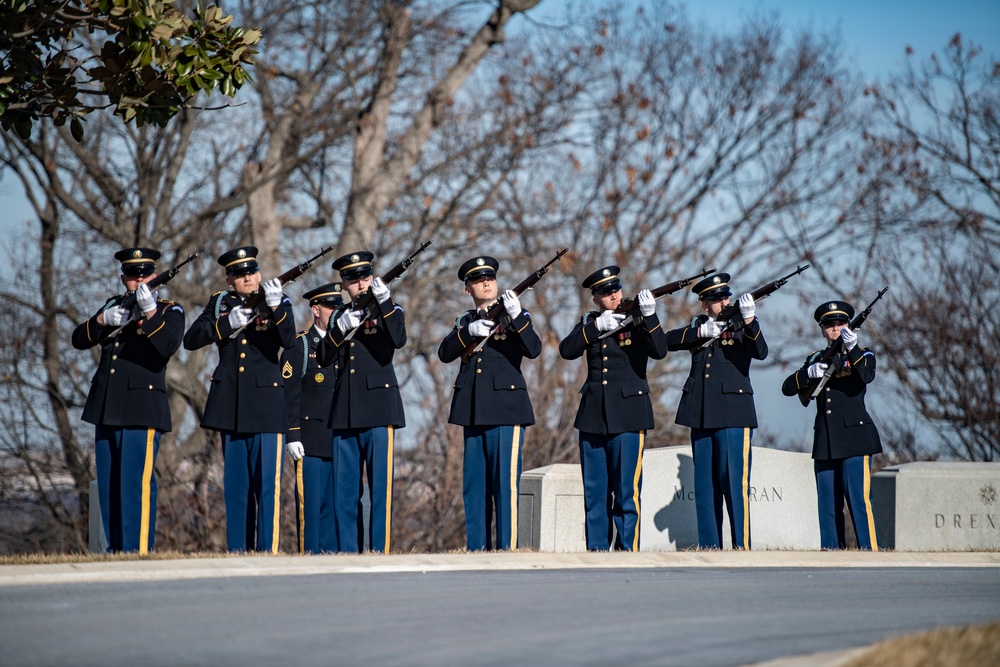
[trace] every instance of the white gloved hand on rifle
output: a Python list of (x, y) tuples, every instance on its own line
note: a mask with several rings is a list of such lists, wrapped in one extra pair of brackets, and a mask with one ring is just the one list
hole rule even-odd
[(495, 324), (492, 320), (484, 319), (479, 319), (470, 323), (468, 328), (471, 335), (475, 337), (485, 337), (489, 336)]
[(348, 307), (338, 318), (336, 323), (341, 332), (346, 334), (355, 329), (360, 325), (362, 320), (360, 312)]
[(841, 336), (846, 350), (849, 351), (853, 349), (857, 344), (858, 337), (856, 333), (848, 327), (844, 327), (841, 331)]
[(136, 289), (135, 293), (137, 304), (143, 313), (155, 312), (157, 299), (157, 293), (151, 293), (146, 284), (139, 284)]
[(373, 295), (380, 304), (386, 302), (390, 297), (390, 288), (384, 283), (380, 277), (375, 277), (370, 288)]
[(282, 284), (278, 278), (273, 278), (263, 283), (262, 287), (265, 295), (265, 301), (268, 307), (272, 309), (276, 308), (280, 305), (282, 296)]
[(237, 307), (229, 312), (228, 319), (231, 328), (237, 330), (247, 325), (253, 316), (253, 310), (248, 307)]
[(755, 317), (756, 307), (753, 296), (749, 293), (745, 293), (739, 298), (738, 303), (741, 316), (744, 320), (751, 320)]
[(509, 289), (503, 293), (501, 298), (506, 312), (512, 321), (520, 315), (522, 308), (518, 297), (513, 290)]
[(118, 327), (124, 326), (131, 318), (131, 314), (130, 310), (117, 306), (113, 306), (103, 312), (103, 318), (105, 326)]
[(724, 326), (713, 318), (709, 318), (698, 327), (697, 335), (701, 338), (717, 338), (722, 333)]
[(595, 323), (598, 330), (604, 332), (610, 331), (617, 329), (626, 316), (623, 314), (619, 314), (610, 309), (604, 311), (596, 318)]
[(638, 303), (640, 312), (643, 317), (647, 317), (652, 316), (655, 312), (655, 299), (650, 290), (644, 289), (638, 293)]
[(807, 369), (808, 378), (815, 379), (821, 378), (830, 366), (828, 364), (816, 362), (810, 365)]

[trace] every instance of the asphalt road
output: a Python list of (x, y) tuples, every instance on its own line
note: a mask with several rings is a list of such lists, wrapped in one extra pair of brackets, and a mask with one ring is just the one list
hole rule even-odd
[(0, 665), (513, 665), (742, 665), (781, 657), (862, 646), (896, 635), (951, 625), (986, 622), (1000, 618), (1000, 568), (655, 568), (630, 569), (404, 572), (206, 578), (183, 580), (68, 583), (0, 586)]

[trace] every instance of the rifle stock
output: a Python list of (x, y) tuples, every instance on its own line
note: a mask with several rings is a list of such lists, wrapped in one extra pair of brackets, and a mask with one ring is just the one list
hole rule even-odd
[[(813, 363), (826, 363), (828, 367), (823, 376), (811, 380), (798, 393), (799, 400), (804, 407), (809, 405), (810, 401), (818, 395), (829, 381), (834, 371), (832, 360), (838, 355), (843, 353), (843, 339), (839, 339), (825, 349)], [(849, 326), (854, 332), (862, 326), (870, 314), (874, 306), (888, 290), (888, 286), (882, 289), (868, 306), (850, 322)]]
[[(563, 248), (548, 262), (540, 268), (530, 274), (513, 288), (514, 293), (519, 296), (532, 287), (546, 274), (550, 266), (568, 252), (568, 248)], [(466, 362), (483, 347), (489, 337), (474, 337), (472, 341), (466, 346), (461, 355), (462, 361)], [(497, 321), (503, 314), (503, 306), (502, 301), (498, 300), (487, 309), (486, 320)]]

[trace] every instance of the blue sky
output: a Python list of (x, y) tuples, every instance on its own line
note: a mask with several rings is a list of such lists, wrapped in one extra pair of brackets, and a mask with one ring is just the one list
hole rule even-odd
[(955, 32), (985, 48), (985, 52), (1000, 56), (1000, 0), (953, 0), (949, 2), (926, 0), (842, 0), (838, 2), (812, 2), (805, 0), (705, 0), (687, 3), (689, 15), (696, 20), (704, 19), (708, 24), (732, 28), (759, 10), (778, 12), (785, 24), (792, 28), (808, 27), (821, 30), (839, 26), (844, 42), (844, 51), (864, 74), (866, 79), (883, 78), (903, 63), (905, 46), (910, 45), (915, 51), (914, 56), (922, 60), (935, 51), (940, 51)]

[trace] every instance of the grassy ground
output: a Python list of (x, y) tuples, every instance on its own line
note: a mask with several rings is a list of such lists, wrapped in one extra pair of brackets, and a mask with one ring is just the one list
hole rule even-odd
[(869, 667), (873, 665), (899, 667), (983, 667), (1000, 665), (1000, 622), (957, 628), (945, 628), (915, 635), (896, 637), (877, 644), (867, 651), (846, 663), (841, 667)]

